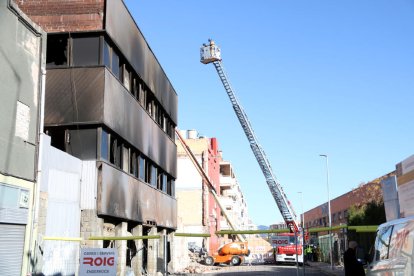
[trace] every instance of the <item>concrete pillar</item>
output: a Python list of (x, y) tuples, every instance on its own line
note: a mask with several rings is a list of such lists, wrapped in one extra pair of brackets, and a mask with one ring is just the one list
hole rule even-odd
[[(148, 241), (147, 260), (148, 261), (147, 266), (147, 271), (148, 275), (156, 275), (157, 269), (157, 260), (159, 240), (157, 239), (149, 239)], [(157, 235), (157, 228), (155, 227), (151, 227), (151, 229), (148, 235)]]
[[(187, 259), (183, 258), (181, 260), (177, 258), (177, 250), (175, 250), (176, 246), (180, 243), (176, 243), (176, 237), (174, 236), (174, 232), (171, 232), (168, 236), (168, 241), (170, 245), (170, 256), (171, 256), (170, 260), (168, 264), (168, 272), (171, 273), (176, 273), (177, 269), (175, 265), (175, 262), (179, 262), (180, 261), (185, 263)], [(187, 253), (187, 248), (184, 249), (180, 248), (183, 252)], [(185, 239), (184, 237), (180, 237), (181, 239)], [(184, 242), (182, 243), (186, 244), (188, 243)], [(186, 254), (187, 256), (188, 259), (188, 254)]]
[[(135, 276), (143, 275), (143, 269), (142, 271), (143, 263), (143, 251), (144, 253), (143, 246), (143, 240), (134, 240), (137, 252), (135, 256), (132, 258), (131, 263), (132, 269), (134, 272)], [(143, 234), (143, 227), (142, 225), (138, 225), (132, 229), (132, 235), (135, 236), (142, 236)]]
[(164, 247), (164, 238), (166, 237), (167, 233), (166, 229), (162, 229), (162, 230), (158, 232), (158, 236), (159, 234), (161, 237), (159, 240), (159, 244), (158, 249), (159, 247), (157, 261), (158, 259), (157, 266), (157, 271), (161, 272), (164, 276), (165, 274), (164, 261), (164, 253), (166, 249)]
[[(126, 271), (126, 261), (127, 245), (127, 241), (125, 240), (119, 240), (115, 241), (115, 248), (117, 249), (118, 253), (118, 261), (117, 272), (117, 276), (124, 276)], [(122, 222), (115, 226), (115, 235), (116, 237), (125, 236), (123, 237), (128, 236), (127, 227), (128, 226), (127, 222)]]

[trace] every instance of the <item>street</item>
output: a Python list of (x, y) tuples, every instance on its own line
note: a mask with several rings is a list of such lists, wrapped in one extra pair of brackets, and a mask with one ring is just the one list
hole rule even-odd
[[(257, 265), (251, 266), (247, 266), (243, 265), (241, 266), (222, 266), (220, 271), (206, 272), (202, 275), (218, 276), (222, 276), (221, 275), (225, 276), (240, 275), (249, 276), (249, 275), (253, 276), (260, 275), (275, 275), (277, 274), (289, 276), (303, 275), (303, 267), (299, 267), (299, 272), (296, 266)], [(305, 266), (305, 275), (328, 275), (322, 271), (317, 268), (313, 267)]]

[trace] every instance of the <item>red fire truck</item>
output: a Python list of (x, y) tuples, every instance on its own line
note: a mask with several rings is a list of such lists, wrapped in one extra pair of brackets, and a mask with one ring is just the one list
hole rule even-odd
[(294, 233), (281, 233), (271, 237), (272, 245), (275, 249), (275, 259), (276, 263), (294, 263), (298, 262), (301, 265), (303, 265), (303, 257), (302, 250), (303, 252), (302, 240), (302, 236), (298, 235), (296, 238)]

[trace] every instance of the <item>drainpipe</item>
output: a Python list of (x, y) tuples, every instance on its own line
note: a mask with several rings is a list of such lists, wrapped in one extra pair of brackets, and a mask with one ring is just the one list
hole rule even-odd
[[(43, 132), (44, 124), (44, 115), (45, 95), (46, 75), (46, 71), (45, 66), (41, 66), (41, 78), (40, 101), (39, 119), (38, 136), (38, 146), (37, 163), (36, 180), (34, 185), (33, 198), (32, 220), (32, 224), (30, 233), (30, 242), (29, 253), (30, 259), (28, 263), (28, 272), (35, 272), (36, 268), (36, 264), (35, 261), (37, 256), (36, 249), (38, 242), (38, 223), (39, 213), (40, 191), (40, 186), (42, 179), (42, 165), (44, 141), (44, 136)], [(45, 40), (43, 40), (42, 43), (43, 44)]]

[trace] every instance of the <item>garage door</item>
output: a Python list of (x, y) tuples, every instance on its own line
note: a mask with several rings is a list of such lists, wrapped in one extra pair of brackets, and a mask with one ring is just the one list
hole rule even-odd
[(22, 263), (24, 243), (25, 225), (4, 224), (0, 224), (0, 275), (16, 276), (20, 276)]

